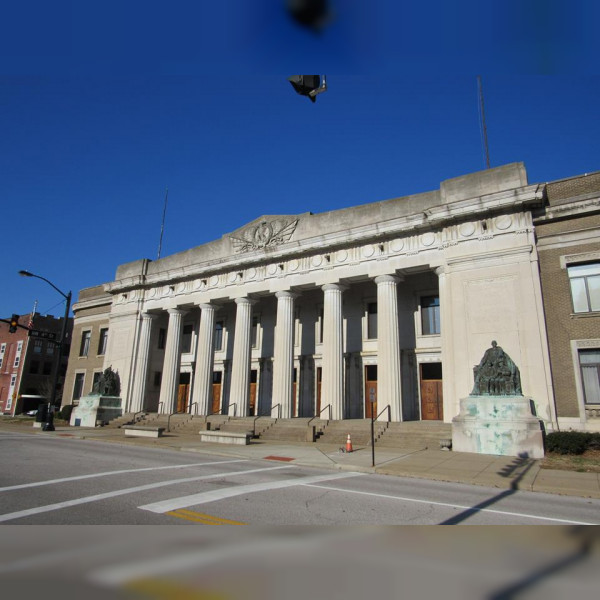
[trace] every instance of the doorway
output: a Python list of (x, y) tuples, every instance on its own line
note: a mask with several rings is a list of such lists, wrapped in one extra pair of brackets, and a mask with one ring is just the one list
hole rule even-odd
[(250, 373), (250, 382), (249, 405), (249, 415), (254, 417), (255, 413), (257, 392), (257, 384), (258, 370), (252, 369)]
[(180, 373), (177, 401), (177, 405), (176, 412), (181, 413), (186, 412), (188, 404), (189, 393), (190, 389), (190, 373)]
[(211, 414), (217, 414), (220, 410), (221, 399), (222, 377), (222, 371), (213, 371), (212, 397)]
[(321, 394), (322, 372), (322, 367), (316, 367), (316, 395), (315, 412), (314, 416), (320, 417), (321, 407)]
[(442, 374), (442, 363), (421, 363), (420, 368), (421, 416), (421, 420), (443, 420), (443, 397)]
[(377, 415), (377, 365), (367, 365), (365, 368), (365, 418), (375, 418)]

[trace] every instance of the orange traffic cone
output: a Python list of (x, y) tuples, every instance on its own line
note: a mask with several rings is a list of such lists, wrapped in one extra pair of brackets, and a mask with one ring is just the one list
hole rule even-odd
[(350, 434), (348, 434), (346, 445), (346, 452), (349, 453), (353, 452), (352, 444)]

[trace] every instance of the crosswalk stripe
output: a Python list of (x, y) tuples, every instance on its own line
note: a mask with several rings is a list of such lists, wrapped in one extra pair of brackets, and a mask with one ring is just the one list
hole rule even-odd
[(326, 481), (354, 477), (362, 474), (361, 473), (349, 472), (344, 473), (332, 474), (289, 479), (280, 481), (273, 481), (254, 484), (242, 485), (206, 492), (191, 495), (139, 506), (139, 509), (157, 513), (165, 513), (179, 509), (242, 495), (296, 486), (305, 485)]

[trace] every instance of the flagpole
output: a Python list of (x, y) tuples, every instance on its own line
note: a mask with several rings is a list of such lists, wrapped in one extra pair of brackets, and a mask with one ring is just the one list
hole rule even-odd
[(29, 320), (28, 327), (29, 329), (33, 329), (34, 325), (34, 318), (37, 310), (38, 300), (34, 300), (34, 306)]
[(161, 253), (162, 243), (164, 228), (165, 219), (167, 206), (168, 192), (168, 187), (166, 190), (164, 205), (163, 213), (160, 236), (159, 243), (157, 258), (158, 261), (160, 258)]

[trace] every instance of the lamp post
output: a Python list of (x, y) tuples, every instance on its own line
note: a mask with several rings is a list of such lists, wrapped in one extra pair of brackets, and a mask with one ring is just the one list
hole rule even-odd
[(72, 295), (70, 291), (66, 294), (56, 287), (52, 282), (45, 278), (25, 270), (20, 270), (19, 275), (27, 277), (34, 277), (42, 280), (46, 282), (65, 298), (66, 304), (64, 319), (62, 324), (59, 342), (59, 347), (57, 365), (54, 375), (52, 385), (50, 398), (49, 400), (46, 421), (43, 427), (43, 431), (54, 431), (52, 408), (56, 399), (56, 390), (61, 367), (61, 363), (69, 313)]

